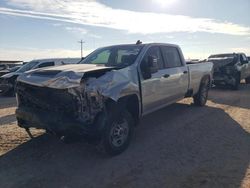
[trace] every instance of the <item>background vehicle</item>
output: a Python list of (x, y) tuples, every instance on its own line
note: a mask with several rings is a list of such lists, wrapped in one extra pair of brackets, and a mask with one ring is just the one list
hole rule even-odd
[(194, 97), (194, 105), (205, 106), (212, 78), (212, 70), (213, 64), (208, 62), (196, 64), (186, 65), (181, 49), (177, 45), (163, 44), (154, 44), (122, 45), (107, 47), (98, 49), (85, 58), (79, 65), (68, 65), (31, 71), (20, 76), (17, 83), (17, 96), (18, 106), (16, 113), (19, 126), (27, 130), (32, 127), (44, 129), (57, 135), (66, 137), (72, 134), (79, 134), (87, 138), (97, 139), (100, 145), (108, 154), (113, 155), (119, 154), (127, 148), (133, 134), (134, 128), (140, 117), (164, 107), (185, 97)]
[(54, 59), (40, 59), (31, 61), (27, 63), (26, 63), (17, 70), (15, 71), (13, 71), (0, 77), (0, 95), (13, 95), (14, 93), (14, 89), (17, 77), (25, 72), (30, 70), (44, 67), (55, 66), (61, 65), (78, 63), (80, 60), (80, 58), (58, 58)]
[(20, 64), (19, 66), (17, 66), (10, 68), (5, 69), (0, 71), (0, 76), (2, 76), (9, 73), (17, 71), (21, 66)]
[(4, 76), (2, 75), (6, 74), (10, 72), (14, 72), (14, 69), (22, 66), (23, 64), (22, 62), (10, 61), (0, 61), (0, 76)]
[(245, 79), (247, 84), (249, 84), (250, 82), (250, 63), (244, 53), (228, 53), (226, 54), (221, 54), (213, 55), (209, 56), (208, 61), (213, 62), (214, 64), (214, 74), (213, 76), (214, 80), (214, 84), (217, 85), (223, 84), (224, 85), (230, 85), (232, 89), (236, 90), (239, 88), (240, 80)]

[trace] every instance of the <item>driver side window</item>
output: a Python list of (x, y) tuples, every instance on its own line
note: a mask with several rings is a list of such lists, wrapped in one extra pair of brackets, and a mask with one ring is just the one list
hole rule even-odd
[(160, 50), (160, 48), (156, 46), (154, 47), (149, 48), (144, 57), (140, 65), (141, 72), (144, 79), (148, 79), (151, 78), (152, 71), (151, 71), (149, 66), (152, 66), (150, 61), (153, 57), (153, 61), (157, 61), (157, 69), (154, 69), (156, 70), (152, 72), (156, 72), (160, 69), (164, 69), (164, 64), (163, 59)]
[(157, 59), (158, 69), (161, 70), (159, 69), (164, 69), (164, 65), (162, 56), (160, 50), (160, 48), (156, 46), (154, 47), (149, 48), (145, 55), (143, 59), (143, 61), (146, 61), (147, 62), (149, 58), (149, 56), (154, 57)]

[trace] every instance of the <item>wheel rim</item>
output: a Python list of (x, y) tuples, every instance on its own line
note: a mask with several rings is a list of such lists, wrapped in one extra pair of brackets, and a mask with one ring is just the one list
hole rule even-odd
[(129, 126), (127, 121), (124, 118), (123, 120), (116, 122), (115, 121), (110, 132), (110, 140), (111, 144), (115, 147), (119, 147), (123, 145), (126, 141), (128, 137), (129, 130)]

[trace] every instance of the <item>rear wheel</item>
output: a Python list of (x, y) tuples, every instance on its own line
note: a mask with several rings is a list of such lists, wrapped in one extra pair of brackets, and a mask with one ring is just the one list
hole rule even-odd
[(200, 106), (204, 106), (206, 104), (208, 96), (208, 92), (210, 87), (209, 78), (207, 78), (203, 80), (200, 86), (199, 90), (197, 94), (193, 96), (193, 100), (195, 105)]
[(250, 77), (247, 77), (245, 80), (246, 84), (250, 84)]
[(115, 117), (111, 116), (107, 118), (105, 125), (105, 129), (102, 136), (102, 140), (99, 146), (99, 148), (107, 154), (112, 156), (117, 155), (121, 153), (126, 150), (130, 143), (134, 130), (134, 121), (132, 115), (126, 110), (124, 110), (124, 111), (120, 113), (119, 117)]

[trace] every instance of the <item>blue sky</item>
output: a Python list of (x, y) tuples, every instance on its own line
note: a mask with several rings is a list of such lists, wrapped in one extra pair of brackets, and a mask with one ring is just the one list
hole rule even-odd
[(134, 43), (139, 39), (145, 42), (157, 42), (172, 43), (180, 45), (183, 49), (185, 58), (206, 58), (209, 54), (225, 52), (244, 52), (250, 55), (250, 0), (244, 0), (233, 1), (221, 0), (128, 0), (124, 1), (114, 0), (35, 0), (0, 0), (0, 59), (13, 60), (17, 59), (24, 60), (29, 60), (37, 58), (62, 57), (75, 57), (80, 56), (80, 45), (77, 41), (83, 39), (85, 42), (83, 46), (85, 55), (97, 48), (103, 46), (124, 43)]

